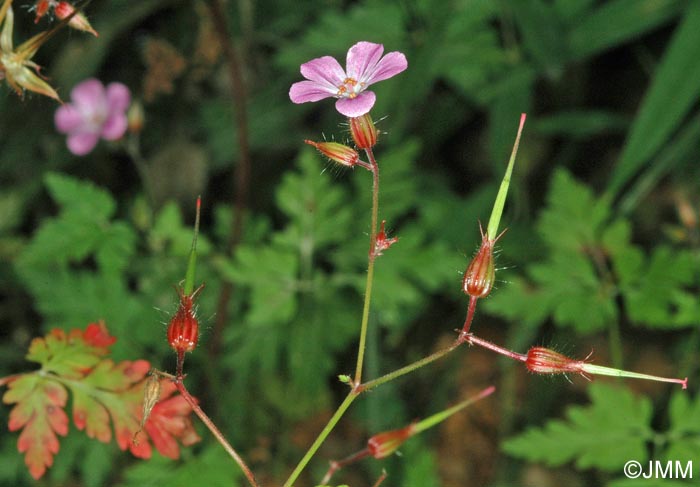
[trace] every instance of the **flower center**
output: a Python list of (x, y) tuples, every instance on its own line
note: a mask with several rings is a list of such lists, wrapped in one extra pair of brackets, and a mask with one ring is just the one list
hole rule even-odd
[(359, 82), (352, 78), (347, 77), (343, 82), (343, 84), (338, 87), (337, 97), (354, 98), (364, 89), (365, 83), (363, 82)]

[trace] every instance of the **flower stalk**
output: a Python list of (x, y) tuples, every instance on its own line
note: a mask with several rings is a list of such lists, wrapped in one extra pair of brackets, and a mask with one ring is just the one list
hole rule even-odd
[(375, 251), (377, 232), (379, 197), (379, 170), (378, 165), (371, 148), (367, 148), (365, 151), (372, 169), (371, 170), (373, 179), (372, 190), (372, 201), (370, 231), (370, 242), (367, 275), (364, 300), (357, 359), (354, 380), (355, 385), (360, 385), (362, 381), (362, 375), (367, 331), (369, 320), (369, 315), (374, 273), (374, 265), (377, 255)]

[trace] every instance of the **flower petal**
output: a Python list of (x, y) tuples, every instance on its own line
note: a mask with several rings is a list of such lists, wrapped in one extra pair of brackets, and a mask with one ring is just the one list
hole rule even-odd
[(392, 77), (407, 69), (407, 61), (405, 55), (397, 51), (393, 51), (385, 55), (374, 67), (371, 72), (364, 73), (367, 77), (363, 80), (366, 87), (376, 82), (384, 80)]
[(106, 89), (106, 97), (110, 113), (119, 112), (124, 113), (130, 105), (131, 99), (131, 95), (129, 89), (124, 84), (117, 82), (113, 82), (108, 85)]
[(126, 131), (128, 124), (127, 116), (123, 113), (112, 113), (104, 123), (101, 132), (102, 139), (111, 140), (116, 140), (122, 137)]
[(290, 89), (289, 94), (291, 101), (298, 104), (308, 102), (313, 102), (330, 97), (335, 96), (337, 89), (330, 91), (324, 86), (312, 81), (301, 81), (293, 84)]
[(69, 150), (74, 154), (80, 156), (85, 155), (92, 151), (99, 139), (98, 134), (92, 133), (83, 133), (70, 134), (67, 139), (67, 145)]
[(74, 105), (66, 104), (58, 108), (58, 109), (55, 113), (54, 120), (57, 130), (62, 133), (67, 133), (72, 132), (79, 128), (83, 125), (83, 118), (82, 113), (73, 106)]
[(99, 80), (92, 78), (80, 83), (73, 88), (71, 92), (71, 98), (74, 103), (79, 106), (89, 108), (91, 112), (96, 111), (106, 103), (104, 86)]
[(376, 99), (376, 95), (371, 91), (364, 91), (354, 98), (342, 98), (338, 99), (335, 106), (339, 113), (348, 117), (359, 117), (369, 112), (375, 103)]
[(325, 56), (311, 60), (302, 64), (300, 70), (302, 75), (309, 80), (315, 82), (329, 90), (335, 93), (342, 84), (347, 76), (337, 60), (330, 56)]
[(365, 81), (368, 77), (367, 75), (374, 71), (375, 66), (379, 62), (383, 52), (383, 45), (369, 42), (358, 42), (349, 49), (347, 55), (346, 64), (347, 76), (357, 81)]

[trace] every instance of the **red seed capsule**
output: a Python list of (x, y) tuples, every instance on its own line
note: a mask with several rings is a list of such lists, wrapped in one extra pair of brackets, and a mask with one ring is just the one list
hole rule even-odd
[(380, 433), (373, 436), (368, 440), (368, 449), (370, 453), (374, 458), (379, 459), (384, 458), (392, 454), (408, 439), (415, 434), (415, 425), (413, 423), (405, 427)]
[(463, 283), (463, 292), (470, 296), (480, 298), (486, 297), (492, 289), (495, 277), (495, 267), (493, 253), (493, 248), (497, 239), (491, 240), (482, 231), (482, 243), (477, 253), (470, 263), (464, 274)]
[(545, 374), (572, 373), (577, 373), (584, 374), (582, 367), (586, 361), (575, 360), (553, 350), (542, 347), (533, 347), (528, 351), (525, 363), (528, 370), (534, 373)]
[(182, 290), (178, 289), (178, 293), (180, 297), (180, 303), (177, 311), (170, 321), (168, 327), (167, 336), (170, 346), (178, 353), (190, 352), (196, 347), (198, 340), (199, 333), (198, 328), (198, 321), (195, 314), (194, 303), (194, 299), (203, 286), (201, 286), (190, 295), (183, 294)]

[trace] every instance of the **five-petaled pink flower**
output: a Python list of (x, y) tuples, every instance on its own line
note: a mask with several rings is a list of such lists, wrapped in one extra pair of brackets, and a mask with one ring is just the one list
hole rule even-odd
[(329, 55), (317, 58), (301, 65), (301, 74), (308, 80), (295, 83), (291, 86), (289, 94), (291, 100), (295, 103), (315, 102), (330, 97), (338, 98), (336, 108), (340, 113), (348, 117), (358, 117), (368, 113), (375, 103), (376, 95), (371, 91), (365, 91), (372, 84), (392, 77), (408, 68), (405, 54), (397, 51), (388, 53), (383, 57), (383, 45), (367, 42), (359, 42), (350, 48), (347, 54), (346, 70), (343, 70), (338, 61)]
[(55, 113), (55, 124), (58, 131), (68, 135), (67, 142), (68, 149), (75, 155), (84, 155), (90, 153), (101, 137), (107, 140), (116, 140), (122, 137), (127, 128), (127, 120), (126, 111), (130, 103), (131, 97), (129, 90), (124, 84), (116, 82), (109, 84), (106, 88), (98, 79), (88, 79), (75, 86), (71, 92), (72, 103), (61, 106)]

